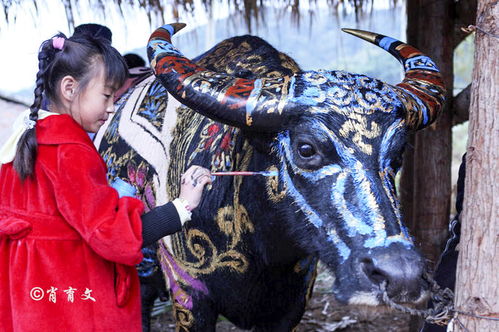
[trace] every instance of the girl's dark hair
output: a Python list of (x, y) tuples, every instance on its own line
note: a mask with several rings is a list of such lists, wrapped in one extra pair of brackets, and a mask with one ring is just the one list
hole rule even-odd
[[(127, 66), (123, 58), (117, 50), (112, 47), (108, 39), (92, 35), (84, 31), (80, 31), (69, 38), (60, 33), (41, 44), (38, 55), (39, 65), (39, 70), (36, 76), (36, 86), (34, 92), (34, 101), (30, 108), (29, 119), (36, 122), (38, 118), (38, 112), (42, 104), (42, 100), (49, 105), (61, 105), (58, 86), (62, 78), (69, 75), (79, 81), (78, 92), (83, 91), (97, 72), (96, 69), (99, 64), (103, 64), (105, 79), (110, 85), (116, 89), (120, 88), (124, 83), (128, 74)], [(12, 164), (22, 180), (33, 175), (37, 150), (36, 127), (25, 131), (18, 142), (16, 154)], [(54, 47), (52, 39), (57, 37), (65, 38), (62, 50)]]

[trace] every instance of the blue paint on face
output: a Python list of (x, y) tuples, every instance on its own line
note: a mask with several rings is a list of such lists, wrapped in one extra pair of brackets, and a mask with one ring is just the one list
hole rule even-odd
[[(355, 236), (356, 234), (371, 235), (364, 243), (365, 248), (373, 248), (377, 246), (384, 246), (394, 242), (402, 242), (411, 245), (410, 238), (406, 228), (402, 223), (398, 204), (398, 200), (395, 196), (395, 190), (387, 177), (381, 179), (388, 197), (391, 198), (393, 210), (403, 235), (402, 237), (388, 237), (385, 229), (380, 227), (385, 225), (385, 220), (374, 197), (383, 195), (383, 192), (376, 192), (374, 182), (376, 181), (364, 167), (342, 143), (333, 133), (323, 126), (323, 130), (327, 133), (332, 144), (334, 144), (338, 153), (341, 157), (346, 166), (342, 168), (340, 174), (337, 178), (336, 187), (333, 187), (331, 198), (343, 219), (346, 223), (349, 236)], [(387, 133), (383, 136), (380, 158), (380, 165), (389, 165), (390, 161), (384, 159), (389, 148), (390, 143), (403, 125), (403, 120), (400, 119), (387, 129)], [(356, 206), (352, 206), (348, 200), (343, 196), (345, 191), (344, 184), (348, 178), (351, 178), (354, 184), (355, 192), (358, 202)], [(347, 207), (341, 206), (344, 201)]]
[(322, 227), (323, 223), (322, 219), (318, 215), (310, 206), (305, 199), (296, 188), (295, 188), (289, 175), (285, 170), (283, 166), (281, 169), (281, 173), (283, 181), (288, 185), (288, 192), (289, 194), (305, 214), (308, 220), (317, 228)]
[[(333, 176), (341, 172), (341, 167), (338, 165), (329, 165), (313, 172), (304, 172), (292, 163), (291, 145), (288, 133), (278, 135), (279, 149), (281, 155), (284, 155), (291, 165), (292, 169), (305, 178), (315, 182), (328, 176)], [(344, 181), (338, 181), (336, 185), (340, 188), (333, 188), (332, 192), (337, 194), (339, 200), (345, 202), (344, 206), (338, 208), (348, 226), (347, 230), (352, 237), (358, 234), (371, 234), (374, 230), (364, 223), (359, 218), (355, 218), (346, 205), (346, 201), (344, 197)], [(280, 173), (287, 186), (289, 195), (292, 197), (311, 223), (318, 228), (325, 224), (316, 211), (312, 209), (305, 199), (294, 186), (292, 180), (283, 164)], [(337, 249), (342, 260), (345, 261), (351, 255), (351, 250), (338, 235), (335, 229), (330, 229), (327, 233), (328, 241), (332, 242)], [(352, 155), (348, 158), (354, 160)], [(335, 204), (337, 207), (339, 204)]]
[(390, 160), (386, 159), (386, 155), (387, 156), (390, 149), (391, 143), (394, 139), (395, 135), (402, 129), (404, 123), (402, 119), (399, 119), (394, 122), (386, 131), (385, 135), (383, 137), (380, 149), (379, 159), (379, 163), (382, 168), (389, 167), (390, 163)]
[(335, 207), (337, 208), (340, 215), (346, 223), (348, 235), (351, 237), (355, 236), (359, 234), (364, 235), (370, 234), (373, 232), (373, 228), (366, 224), (361, 220), (353, 215), (351, 211), (348, 207), (348, 204), (344, 197), (345, 193), (345, 184), (347, 175), (346, 171), (338, 176), (336, 182), (333, 186), (333, 189), (331, 195), (331, 200), (335, 203)]
[(403, 245), (408, 248), (412, 248), (414, 247), (413, 243), (409, 241), (406, 239), (399, 237), (386, 237), (388, 238), (380, 239), (368, 239), (365, 243), (365, 247), (371, 249), (379, 247), (385, 247), (385, 248), (389, 246), (393, 243), (399, 243)]
[(319, 89), (315, 86), (307, 86), (304, 90), (301, 95), (292, 99), (290, 99), (291, 102), (295, 102), (302, 105), (314, 106), (321, 102), (325, 101), (325, 96), (324, 92)]
[[(292, 180), (288, 173), (284, 163), (282, 163), (280, 173), (280, 175), (287, 187), (289, 196), (293, 198), (293, 199), (304, 213), (309, 221), (317, 228), (321, 227), (323, 224), (322, 220), (306, 201), (299, 191), (295, 188)], [(280, 143), (278, 146), (281, 155), (289, 155), (289, 136), (281, 134), (278, 137), (278, 142)], [(293, 159), (287, 159), (291, 161)]]
[(311, 182), (315, 183), (321, 180), (326, 177), (337, 174), (342, 170), (341, 166), (340, 166), (336, 164), (332, 164), (324, 167), (319, 170), (307, 172), (300, 172), (298, 169), (297, 171), (300, 175)]
[[(358, 208), (365, 217), (363, 219), (370, 224), (373, 230), (370, 240), (380, 244), (387, 235), (385, 229), (381, 227), (385, 225), (385, 219), (380, 210), (378, 204), (374, 198), (381, 195), (373, 188), (377, 188), (372, 185), (373, 181), (360, 163), (356, 163), (354, 170), (351, 175), (356, 189), (355, 193), (359, 201)], [(368, 240), (364, 245), (369, 248), (367, 244)]]
[(370, 178), (368, 173), (365, 171), (364, 167), (346, 147), (341, 142), (336, 136), (323, 125), (331, 142), (336, 148), (337, 153), (342, 159), (345, 165), (343, 169), (352, 180), (355, 185), (354, 188), (356, 189), (355, 194), (359, 202), (357, 209), (360, 209), (367, 218), (359, 218), (360, 220), (364, 219), (370, 221), (371, 225), (364, 224), (367, 226), (373, 226), (378, 219), (382, 218), (378, 207), (371, 194), (371, 193), (375, 195), (372, 184), (374, 180)]
[(402, 222), (402, 217), (400, 211), (400, 206), (399, 201), (395, 194), (393, 178), (399, 169), (395, 170), (390, 166), (391, 160), (386, 157), (391, 149), (391, 142), (396, 140), (395, 136), (402, 130), (404, 130), (404, 119), (399, 119), (392, 124), (387, 130), (383, 138), (381, 145), (379, 159), (379, 163), (384, 172), (382, 179), (386, 192), (392, 203), (392, 207), (397, 219), (403, 238), (397, 240), (393, 237), (388, 244), (395, 242), (407, 243), (407, 244), (412, 246), (411, 238), (407, 228)]
[(349, 96), (348, 91), (347, 91), (343, 88), (337, 85), (333, 85), (330, 89), (329, 88), (327, 93), (328, 97), (337, 100), (343, 100), (344, 98)]
[[(345, 146), (344, 138), (340, 138), (335, 132), (327, 127), (318, 117), (317, 121), (310, 122), (307, 127), (316, 139), (326, 146), (332, 144), (339, 158), (338, 163), (331, 163), (320, 168), (310, 170), (299, 167), (295, 164), (291, 140), (288, 132), (279, 134), (277, 140), (277, 150), (282, 158), (283, 162), (280, 167), (280, 177), (286, 184), (288, 195), (292, 198), (311, 224), (318, 228), (324, 228), (328, 239), (338, 251), (340, 258), (344, 261), (350, 257), (352, 250), (340, 236), (341, 232), (345, 232), (348, 237), (362, 239), (360, 245), (365, 248), (369, 249), (388, 246), (392, 243), (401, 243), (407, 246), (413, 246), (406, 228), (402, 224), (398, 203), (391, 179), (394, 173), (390, 167), (389, 153), (395, 146), (393, 142), (397, 142), (397, 136), (404, 127), (405, 121), (401, 119), (396, 120), (386, 131), (383, 136), (378, 156), (379, 160), (375, 169), (366, 169), (356, 155), (362, 153), (353, 146)], [(337, 213), (339, 220), (331, 221), (325, 221), (319, 213), (311, 207), (307, 200), (297, 189), (294, 185), (289, 171), (307, 181), (311, 186), (316, 185), (325, 180), (331, 182), (330, 202)], [(400, 233), (388, 237), (386, 218), (394, 218), (400, 228)], [(332, 86), (329, 91), (339, 96), (345, 91), (342, 87)], [(391, 210), (392, 216), (388, 217), (383, 214), (380, 204), (386, 204), (382, 206)], [(303, 98), (317, 99), (317, 95), (306, 93)], [(392, 89), (386, 89), (392, 94)]]
[(309, 110), (303, 112), (324, 113), (328, 113), (332, 111), (348, 116), (352, 112), (370, 114), (379, 111), (385, 113), (389, 113), (403, 106), (402, 102), (398, 96), (389, 85), (377, 80), (364, 75), (360, 75), (352, 74), (340, 71), (309, 71), (302, 74), (297, 74), (290, 79), (289, 92), (286, 101), (289, 105), (296, 104), (310, 106)]
[[(295, 187), (286, 167), (283, 161), (280, 171), (280, 175), (286, 186), (288, 195), (292, 198), (311, 224), (318, 228), (322, 227), (324, 223), (322, 219)], [(287, 159), (293, 169), (299, 169), (294, 165), (290, 150), (290, 142), (289, 133), (287, 132), (284, 134), (278, 134), (278, 148), (279, 154)], [(327, 233), (327, 240), (333, 243), (343, 261), (345, 261), (350, 256), (351, 251), (348, 247), (339, 237), (334, 229)]]
[(351, 254), (351, 251), (345, 243), (336, 235), (335, 236), (328, 233), (328, 241), (333, 242), (338, 251), (341, 258), (342, 258), (342, 262), (344, 262), (348, 259)]

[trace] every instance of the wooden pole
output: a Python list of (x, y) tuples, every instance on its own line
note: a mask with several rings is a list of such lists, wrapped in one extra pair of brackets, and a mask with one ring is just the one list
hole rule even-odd
[[(458, 312), (457, 317), (452, 322), (453, 331), (499, 331), (499, 93), (498, 89), (499, 79), (499, 0), (478, 0), (475, 43), (475, 61), (472, 80), (471, 103), (469, 121), (469, 136), (467, 150), (465, 192), (461, 231), (460, 250), (457, 269), (455, 308)], [(463, 312), (468, 314), (458, 314)]]
[(447, 90), (447, 101), (441, 116), (432, 126), (416, 133), (414, 138), (410, 140), (405, 153), (401, 185), (401, 196), (404, 214), (406, 222), (432, 268), (440, 254), (446, 239), (449, 219), (451, 187), (452, 112), (450, 108), (452, 98), (453, 82), (453, 62), (454, 40), (453, 33), (454, 23), (452, 13), (455, 0), (408, 0), (407, 5), (408, 24), (407, 31), (407, 41), (433, 59), (440, 68)]
[[(433, 269), (443, 248), (448, 232), (448, 225), (450, 212), (452, 141), (452, 112), (450, 108), (453, 88), (453, 61), (454, 39), (453, 35), (454, 21), (453, 10), (454, 0), (408, 0), (406, 9), (407, 13), (407, 42), (420, 50), (434, 60), (441, 72), (447, 91), (446, 97), (447, 101), (439, 119), (430, 127), (412, 134), (409, 139), (404, 158), (400, 189), (403, 214), (411, 233), (415, 238), (416, 245), (421, 249), (431, 269)], [(413, 316), (409, 324), (409, 331), (414, 332), (419, 331), (423, 322), (421, 318)]]

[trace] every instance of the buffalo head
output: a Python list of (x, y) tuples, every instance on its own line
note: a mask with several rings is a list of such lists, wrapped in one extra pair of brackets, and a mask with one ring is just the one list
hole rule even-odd
[(286, 227), (301, 249), (310, 254), (318, 255), (336, 276), (334, 291), (339, 301), (354, 304), (379, 304), (381, 297), (380, 285), (385, 285), (389, 296), (397, 302), (417, 302), (424, 298), (427, 286), (423, 280), (424, 260), (417, 251), (402, 219), (395, 189), (394, 178), (401, 165), (401, 159), (408, 131), (421, 129), (434, 122), (442, 107), (445, 91), (438, 69), (430, 59), (414, 48), (385, 36), (358, 30), (344, 30), (378, 45), (393, 55), (404, 65), (405, 77), (398, 85), (391, 85), (366, 76), (339, 71), (301, 71), (288, 76), (277, 75), (253, 79), (238, 77), (232, 74), (215, 72), (201, 67), (183, 56), (170, 42), (170, 36), (184, 25), (172, 24), (158, 29), (152, 34), (148, 47), (148, 53), (154, 72), (171, 94), (185, 105), (210, 118), (252, 132), (265, 133), (275, 159), (279, 186), (285, 194), (274, 200), (275, 207), (286, 212)]

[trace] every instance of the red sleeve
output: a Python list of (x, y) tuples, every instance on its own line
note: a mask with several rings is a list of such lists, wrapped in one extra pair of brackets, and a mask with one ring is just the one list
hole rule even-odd
[(55, 184), (55, 198), (59, 209), (64, 218), (77, 230), (94, 251), (107, 260), (128, 265), (138, 264), (142, 259), (141, 247), (142, 243), (142, 228), (141, 215), (143, 211), (143, 203), (138, 199), (127, 197), (119, 198), (117, 191), (108, 185), (106, 175), (106, 168), (96, 150), (80, 144), (61, 144), (58, 149), (57, 180)]

